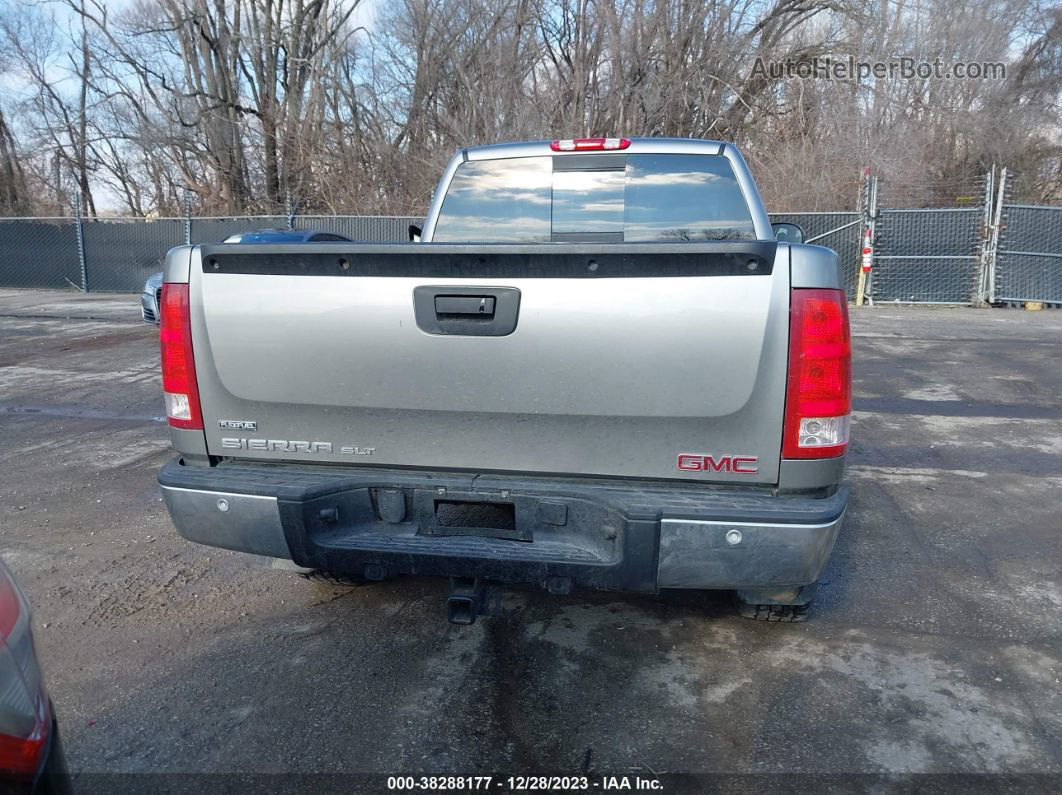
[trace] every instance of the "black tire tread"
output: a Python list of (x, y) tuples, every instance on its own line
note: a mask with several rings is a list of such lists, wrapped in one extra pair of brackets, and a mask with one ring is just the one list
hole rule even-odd
[(780, 623), (801, 623), (807, 620), (810, 604), (798, 605), (754, 604), (739, 602), (739, 612), (741, 616), (753, 620)]
[(322, 570), (314, 570), (310, 572), (299, 575), (309, 581), (324, 585), (336, 587), (359, 587), (370, 584), (369, 580), (362, 579), (355, 577), (345, 576)]

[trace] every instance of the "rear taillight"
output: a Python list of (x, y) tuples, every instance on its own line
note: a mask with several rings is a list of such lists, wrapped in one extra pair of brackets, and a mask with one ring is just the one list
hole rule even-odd
[(189, 297), (189, 286), (185, 284), (165, 284), (162, 289), (160, 309), (160, 333), (163, 385), (169, 422), (171, 426), (183, 429), (203, 430), (203, 425), (196, 379), (192, 346)]
[(851, 347), (846, 295), (842, 290), (822, 289), (793, 289), (791, 295), (789, 368), (782, 450), (782, 458), (827, 458), (843, 455), (848, 443), (851, 403)]
[(588, 138), (584, 139), (564, 139), (551, 141), (551, 150), (560, 152), (575, 151), (599, 151), (628, 149), (630, 142), (627, 138)]
[(0, 563), (0, 789), (5, 779), (30, 780), (38, 774), (50, 733), (51, 717), (34, 651), (28, 606), (6, 568)]
[(44, 750), (47, 744), (51, 727), (51, 717), (47, 699), (40, 695), (36, 703), (34, 725), (29, 735), (24, 737), (6, 734), (0, 730), (0, 783), (5, 778), (12, 778), (20, 780), (32, 780), (40, 769)]

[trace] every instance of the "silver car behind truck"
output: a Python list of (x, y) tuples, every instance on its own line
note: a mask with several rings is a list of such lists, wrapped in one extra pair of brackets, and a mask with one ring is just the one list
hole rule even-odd
[(164, 277), (162, 271), (149, 276), (142, 290), (140, 298), (143, 321), (159, 325), (159, 308)]
[(176, 458), (158, 476), (178, 532), (193, 541), (280, 559), (305, 572), (363, 580), (415, 573), (451, 577), (450, 620), (466, 623), (488, 608), (493, 585), (528, 582), (559, 594), (583, 587), (652, 593), (665, 588), (735, 590), (743, 615), (777, 621), (802, 620), (842, 522), (849, 491), (842, 484), (850, 409), (850, 345), (846, 301), (836, 254), (822, 247), (777, 242), (744, 160), (733, 146), (721, 142), (649, 138), (537, 142), (462, 149), (443, 175), (417, 244), (203, 245), (173, 249), (167, 259), (161, 309), (163, 378)]

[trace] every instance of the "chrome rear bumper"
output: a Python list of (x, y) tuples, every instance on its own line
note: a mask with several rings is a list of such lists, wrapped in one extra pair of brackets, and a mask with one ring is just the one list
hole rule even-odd
[[(198, 543), (293, 561), (299, 566), (369, 577), (398, 573), (487, 578), (503, 582), (548, 583), (553, 580), (587, 588), (649, 592), (667, 588), (710, 589), (785, 589), (815, 583), (826, 564), (843, 519), (848, 495), (846, 486), (823, 498), (785, 496), (665, 484), (491, 475), (288, 466), (223, 465), (216, 467), (189, 467), (173, 461), (159, 475), (166, 505), (180, 534)], [(513, 504), (518, 540), (474, 533), (452, 534), (434, 526), (434, 510), (438, 500)]]

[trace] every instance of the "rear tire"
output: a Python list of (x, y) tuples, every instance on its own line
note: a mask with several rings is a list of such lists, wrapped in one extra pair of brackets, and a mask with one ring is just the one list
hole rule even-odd
[(737, 590), (735, 594), (738, 611), (741, 616), (754, 620), (779, 623), (800, 623), (807, 620), (811, 603), (816, 596), (817, 582), (799, 587), (755, 590)]
[(334, 587), (360, 587), (366, 585), (372, 584), (373, 581), (367, 579), (336, 574), (322, 570), (314, 570), (307, 573), (301, 573), (299, 576), (314, 583)]
[(738, 600), (738, 607), (739, 615), (753, 620), (782, 623), (801, 623), (807, 620), (810, 604), (796, 605), (751, 604)]

